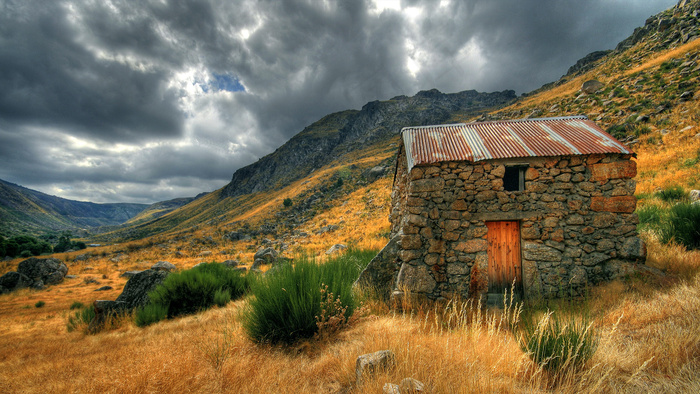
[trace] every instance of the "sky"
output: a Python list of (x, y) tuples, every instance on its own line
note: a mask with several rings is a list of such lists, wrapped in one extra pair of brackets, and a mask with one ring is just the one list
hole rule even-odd
[(359, 109), (367, 102), (436, 88), (446, 94), (471, 89), (486, 92), (514, 89), (520, 95), (561, 77), (573, 63), (592, 51), (611, 49), (654, 14), (675, 5), (675, 0), (291, 0), (141, 0), (0, 0), (0, 179), (64, 198), (102, 203), (120, 202), (149, 203), (213, 191), (227, 184), (235, 170), (259, 159), (326, 114), (347, 109)]

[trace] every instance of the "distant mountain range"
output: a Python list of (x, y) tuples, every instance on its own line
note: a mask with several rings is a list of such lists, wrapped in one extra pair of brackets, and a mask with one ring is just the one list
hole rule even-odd
[(0, 179), (0, 235), (7, 235), (19, 233), (39, 234), (54, 231), (72, 230), (76, 231), (100, 228), (104, 226), (116, 226), (128, 221), (140, 214), (144, 217), (158, 217), (191, 201), (193, 198), (178, 199), (167, 202), (162, 202), (150, 205), (145, 204), (123, 203), (100, 204), (88, 202), (75, 201), (49, 195), (8, 182)]

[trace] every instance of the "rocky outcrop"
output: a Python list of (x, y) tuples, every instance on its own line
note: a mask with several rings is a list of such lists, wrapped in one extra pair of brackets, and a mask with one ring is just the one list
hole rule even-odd
[(168, 275), (168, 271), (164, 270), (156, 270), (150, 269), (148, 270), (142, 271), (130, 278), (127, 282), (122, 292), (115, 301), (122, 302), (127, 309), (134, 309), (145, 305), (149, 302), (148, 293), (165, 280)]
[(657, 50), (674, 46), (688, 42), (700, 37), (700, 1), (696, 0), (680, 0), (677, 5), (665, 11), (651, 17), (647, 19), (644, 26), (636, 28), (631, 36), (619, 43), (616, 48), (616, 51), (622, 51), (630, 48), (645, 39), (652, 39)]
[[(274, 152), (262, 158), (255, 163), (240, 169), (234, 173), (231, 182), (223, 189), (222, 198), (269, 190), (302, 178), (336, 158), (360, 147), (391, 139), (405, 126), (423, 125), (444, 123), (456, 112), (475, 112), (506, 104), (517, 98), (514, 91), (482, 93), (471, 90), (450, 94), (445, 94), (433, 89), (428, 91), (421, 91), (412, 97), (398, 96), (386, 101), (375, 101), (367, 103), (360, 111), (352, 110), (331, 114), (307, 127)], [(375, 177), (380, 175), (378, 168), (376, 173), (372, 173)]]

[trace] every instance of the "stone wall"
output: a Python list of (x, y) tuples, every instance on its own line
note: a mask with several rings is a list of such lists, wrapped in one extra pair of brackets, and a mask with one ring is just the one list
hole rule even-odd
[[(480, 162), (451, 162), (417, 166), (407, 173), (405, 153), (402, 149), (399, 155), (390, 215), (392, 236), (399, 236), (399, 249), (396, 264), (398, 275), (393, 287), (395, 297), (400, 297), (403, 290), (432, 299), (470, 296), (470, 282), (487, 279), (488, 266), (486, 221), (515, 220), (520, 222), (521, 236), (523, 289), (527, 297), (538, 293), (546, 297), (582, 294), (588, 286), (629, 273), (634, 263), (645, 260), (645, 247), (637, 233), (635, 186), (636, 164), (628, 155), (595, 155), (560, 157), (526, 158)], [(503, 177), (507, 165), (527, 165), (524, 191), (503, 191)], [(473, 272), (479, 272), (482, 278), (471, 278)]]

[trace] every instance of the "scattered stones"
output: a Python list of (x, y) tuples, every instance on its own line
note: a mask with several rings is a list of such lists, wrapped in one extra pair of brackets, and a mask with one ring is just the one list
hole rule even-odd
[(382, 350), (377, 352), (362, 355), (357, 358), (356, 363), (356, 384), (359, 385), (365, 376), (373, 374), (380, 371), (392, 369), (395, 365), (395, 354), (389, 350)]
[(87, 284), (99, 284), (101, 283), (94, 278), (92, 277), (87, 277), (84, 279), (84, 283)]

